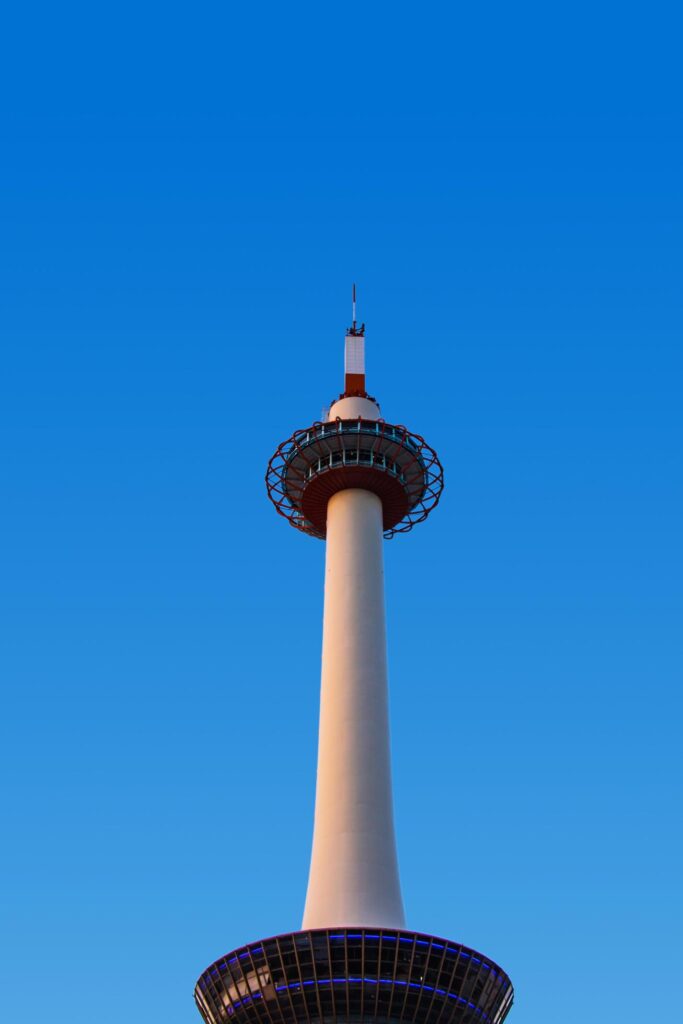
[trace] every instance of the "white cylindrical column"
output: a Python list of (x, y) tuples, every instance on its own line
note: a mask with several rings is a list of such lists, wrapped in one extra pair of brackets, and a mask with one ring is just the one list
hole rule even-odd
[(373, 492), (349, 488), (333, 495), (328, 504), (321, 699), (317, 783), (313, 848), (303, 928), (342, 926), (405, 927), (395, 842), (391, 782), (383, 568), (382, 502)]

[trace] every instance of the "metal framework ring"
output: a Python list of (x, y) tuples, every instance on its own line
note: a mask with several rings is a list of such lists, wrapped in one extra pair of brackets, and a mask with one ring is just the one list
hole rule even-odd
[(436, 453), (421, 436), (413, 433), (404, 426), (360, 418), (350, 420), (337, 419), (329, 422), (316, 422), (309, 428), (297, 431), (279, 446), (269, 463), (265, 477), (268, 494), (276, 509), (293, 527), (318, 538), (325, 538), (327, 502), (333, 494), (350, 487), (360, 487), (376, 493), (382, 501), (384, 536), (389, 539), (398, 533), (405, 533), (424, 520), (438, 503), (444, 486), (443, 468)]

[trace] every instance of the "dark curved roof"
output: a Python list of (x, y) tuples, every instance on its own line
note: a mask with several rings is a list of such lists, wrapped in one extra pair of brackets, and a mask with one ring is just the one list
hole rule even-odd
[(206, 1024), (321, 1024), (325, 1022), (413, 1022), (417, 1024), (466, 1024), (470, 1022), (501, 1024), (512, 1005), (513, 990), (509, 977), (495, 962), (462, 945), (419, 933), (382, 929), (322, 929), (282, 935), (245, 946), (218, 960), (201, 975), (195, 990), (195, 999)]

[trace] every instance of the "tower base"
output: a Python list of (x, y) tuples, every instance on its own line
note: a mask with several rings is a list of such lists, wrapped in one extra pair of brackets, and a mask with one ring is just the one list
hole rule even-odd
[(206, 1024), (359, 1024), (364, 1021), (385, 1024), (463, 1024), (470, 1022), (501, 1024), (513, 1003), (513, 990), (509, 977), (493, 961), (460, 944), (413, 932), (381, 929), (332, 928), (290, 933), (243, 946), (215, 962), (201, 975), (195, 990), (195, 1001)]

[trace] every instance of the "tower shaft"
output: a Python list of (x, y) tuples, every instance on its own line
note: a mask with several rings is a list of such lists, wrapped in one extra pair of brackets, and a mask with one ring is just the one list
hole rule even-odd
[(391, 780), (382, 538), (384, 533), (382, 503), (376, 493), (354, 487), (334, 494), (328, 502), (319, 748), (313, 848), (303, 928), (368, 925), (402, 929), (404, 921), (395, 843)]

